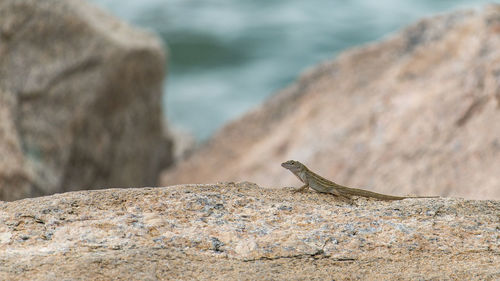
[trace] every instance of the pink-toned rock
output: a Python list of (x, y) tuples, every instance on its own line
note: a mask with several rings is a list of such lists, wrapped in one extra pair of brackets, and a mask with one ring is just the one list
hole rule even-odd
[(128, 26), (84, 1), (74, 0), (63, 1), (51, 0), (0, 0), (0, 200), (8, 200), (72, 190), (98, 188), (114, 186), (139, 186), (156, 184), (160, 172), (172, 158), (171, 141), (165, 137), (161, 102), (165, 57), (162, 44), (155, 36)]
[(295, 83), (273, 97), (261, 107), (225, 127), (202, 148), (185, 161), (163, 174), (162, 184), (249, 180), (267, 186), (299, 185), (295, 177), (279, 166), (282, 161), (293, 159), (303, 162), (313, 170), (341, 184), (399, 195), (411, 194), (457, 196), (480, 199), (500, 198), (500, 6), (491, 5), (480, 11), (457, 12), (423, 20), (380, 42), (347, 51), (331, 62), (327, 62), (308, 71)]
[(429, 199), (409, 199), (393, 202), (359, 199), (350, 203), (337, 200), (334, 196), (312, 192), (297, 194), (288, 189), (264, 189), (250, 183), (224, 183), (213, 185), (183, 185), (160, 188), (118, 189), (73, 192), (10, 202), (0, 202), (0, 280), (266, 280), (498, 280), (500, 276), (500, 228), (499, 223), (500, 201), (479, 201), (451, 198)]

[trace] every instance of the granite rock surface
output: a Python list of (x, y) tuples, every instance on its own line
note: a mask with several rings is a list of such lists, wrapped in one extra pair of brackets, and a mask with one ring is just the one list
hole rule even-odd
[(292, 193), (290, 188), (264, 189), (250, 182), (203, 185), (183, 185), (155, 188), (80, 191), (8, 202), (0, 202), (0, 279), (7, 280), (304, 280), (499, 280), (500, 273), (500, 202), (467, 200), (456, 198), (416, 199), (388, 202), (366, 199), (357, 199), (350, 202), (339, 200), (333, 196), (314, 192)]

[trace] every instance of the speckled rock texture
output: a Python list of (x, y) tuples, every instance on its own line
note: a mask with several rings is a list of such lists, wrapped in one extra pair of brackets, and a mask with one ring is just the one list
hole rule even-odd
[(248, 180), (264, 186), (298, 185), (296, 178), (279, 166), (281, 162), (292, 159), (300, 161), (316, 172), (341, 184), (390, 194), (445, 195), (477, 199), (500, 199), (500, 6), (490, 5), (479, 11), (460, 11), (423, 20), (379, 42), (346, 51), (336, 58), (304, 73), (297, 82), (273, 97), (261, 107), (225, 127), (202, 148), (172, 169), (163, 174), (162, 185)]
[(172, 158), (170, 140), (165, 136), (161, 103), (165, 56), (161, 42), (153, 35), (130, 27), (84, 1), (72, 0), (1, 0), (0, 5), (0, 200), (8, 200), (72, 190), (109, 187), (156, 185), (160, 173)]
[(250, 280), (498, 280), (500, 276), (500, 201), (479, 201), (450, 198), (428, 199), (408, 199), (393, 202), (359, 199), (348, 202), (337, 199), (333, 196), (309, 191), (305, 193), (292, 193), (290, 188), (266, 189), (248, 182), (205, 185), (184, 185), (156, 188), (81, 191), (0, 203), (0, 280), (7, 280)]

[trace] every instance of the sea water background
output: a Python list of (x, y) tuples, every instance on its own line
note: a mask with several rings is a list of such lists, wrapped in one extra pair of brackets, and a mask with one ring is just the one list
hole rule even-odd
[(478, 8), (492, 1), (408, 0), (255, 0), (240, 1), (232, 0), (91, 0), (117, 16), (131, 23), (156, 32), (168, 46), (170, 52), (164, 102), (169, 123), (176, 127), (189, 131), (199, 140), (204, 140), (226, 122), (256, 106), (272, 93), (289, 84), (306, 68), (324, 60), (331, 59), (343, 49), (379, 39), (425, 16), (460, 8)]

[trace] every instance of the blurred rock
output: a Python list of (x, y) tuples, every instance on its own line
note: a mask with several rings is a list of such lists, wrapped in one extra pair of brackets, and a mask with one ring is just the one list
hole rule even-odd
[(278, 280), (498, 280), (500, 259), (498, 215), (500, 211), (500, 201), (475, 201), (448, 198), (436, 199), (409, 199), (391, 202), (359, 199), (350, 204), (340, 201), (329, 195), (312, 192), (293, 194), (290, 189), (263, 189), (250, 183), (175, 186), (162, 188), (118, 189), (73, 192), (0, 204), (0, 280)]
[(322, 175), (344, 185), (369, 189), (385, 193), (401, 195), (407, 194), (460, 196), (479, 199), (500, 198), (500, 7), (492, 4), (481, 11), (460, 11), (423, 20), (380, 42), (346, 51), (333, 61), (324, 63), (306, 72), (297, 82), (273, 97), (260, 108), (226, 126), (202, 148), (185, 161), (163, 174), (162, 184), (250, 180), (266, 186), (300, 185), (295, 177), (278, 164), (289, 159), (299, 160)]
[(174, 162), (181, 161), (190, 155), (196, 149), (197, 145), (196, 140), (193, 134), (188, 131), (178, 127), (170, 126), (168, 129), (169, 136), (172, 140), (173, 146), (173, 154)]
[(28, 0), (6, 0), (0, 2), (0, 150), (0, 201), (72, 190), (120, 186), (154, 185), (157, 181), (159, 173), (172, 159), (171, 141), (164, 137), (161, 105), (162, 83), (164, 74), (165, 56), (161, 42), (153, 35), (130, 27), (84, 1)]
[(26, 196), (26, 194), (34, 194), (35, 188), (32, 188), (32, 171), (25, 164), (24, 158), (18, 133), (16, 127), (15, 121), (13, 117), (17, 102), (13, 95), (5, 93), (0, 88), (0, 176), (0, 199), (5, 198), (21, 198)]

